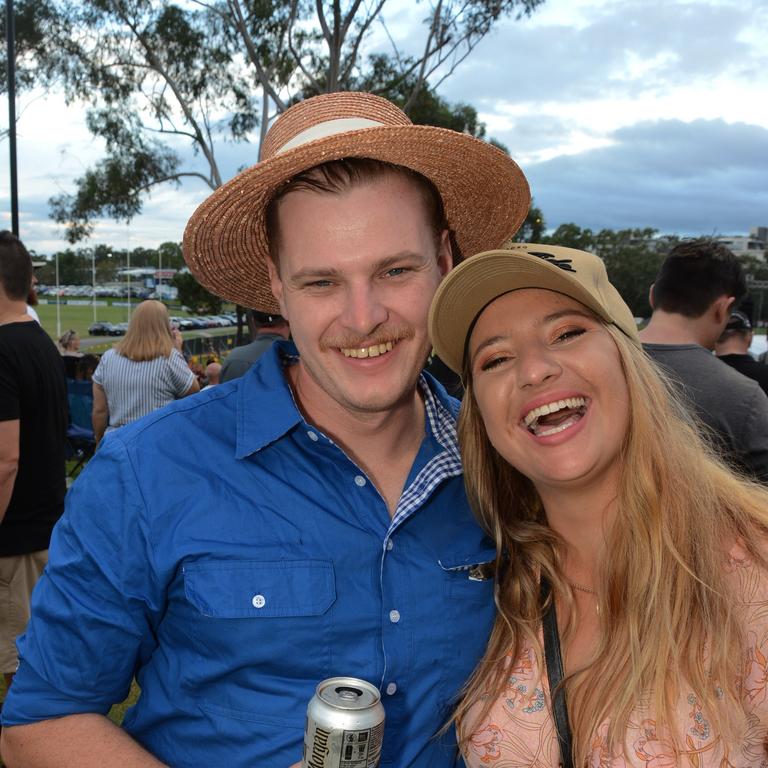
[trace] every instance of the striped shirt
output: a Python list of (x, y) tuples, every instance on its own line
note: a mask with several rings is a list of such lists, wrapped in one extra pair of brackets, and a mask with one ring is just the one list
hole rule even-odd
[(103, 355), (93, 375), (93, 381), (103, 388), (106, 396), (109, 415), (108, 431), (129, 423), (156, 410), (185, 395), (193, 384), (195, 377), (180, 351), (173, 349), (170, 357), (160, 356), (148, 361), (134, 361), (111, 349)]

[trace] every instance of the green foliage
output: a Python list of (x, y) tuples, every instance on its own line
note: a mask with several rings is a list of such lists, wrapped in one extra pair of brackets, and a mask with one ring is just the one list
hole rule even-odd
[(161, 181), (172, 181), (178, 184), (180, 180), (177, 170), (180, 162), (178, 155), (159, 142), (148, 140), (142, 135), (138, 116), (130, 113), (124, 116), (108, 108), (89, 112), (88, 125), (91, 132), (106, 139), (108, 155), (76, 181), (76, 193), (64, 193), (50, 198), (51, 214), (57, 223), (66, 225), (65, 231), (68, 242), (75, 243), (90, 235), (94, 225), (91, 213), (96, 210), (114, 219), (128, 221), (142, 209), (141, 192)]
[(91, 285), (93, 277), (92, 271), (95, 260), (96, 278), (97, 285), (118, 280), (118, 270), (127, 267), (130, 262), (130, 267), (147, 267), (179, 270), (185, 266), (180, 243), (164, 242), (157, 249), (138, 247), (128, 252), (124, 249), (116, 249), (104, 244), (100, 244), (93, 247), (63, 250), (48, 257), (35, 256), (35, 260), (46, 259), (46, 264), (35, 272), (39, 283), (46, 285), (56, 285), (56, 256), (59, 256), (59, 285)]
[(171, 241), (160, 244), (157, 250), (162, 262), (163, 269), (180, 269), (185, 266), (181, 244)]
[[(56, 29), (63, 33), (67, 25), (56, 2), (52, 0), (14, 0), (14, 11), (16, 82), (17, 91), (37, 85), (47, 86), (56, 82), (62, 69), (66, 68), (69, 55), (72, 49), (72, 42), (62, 34), (61, 46), (51, 45), (51, 32)], [(0, 67), (3, 73), (7, 72), (7, 47), (6, 8), (3, 4), (0, 20), (0, 38), (4, 42), (0, 52)], [(3, 77), (0, 81), (0, 93), (7, 93), (7, 78)]]
[(546, 224), (541, 209), (534, 205), (532, 200), (530, 209), (524, 222), (513, 239), (516, 242), (521, 242), (538, 243), (543, 241)]
[(178, 289), (178, 299), (181, 304), (189, 307), (191, 311), (200, 314), (217, 314), (221, 312), (223, 300), (211, 293), (197, 282), (193, 275), (189, 272), (180, 272), (174, 276), (173, 283)]
[[(146, 192), (159, 184), (196, 178), (215, 190), (223, 181), (216, 150), (222, 142), (262, 139), (269, 120), (292, 103), (315, 93), (366, 88), (394, 100), (418, 123), (432, 123), (483, 138), (486, 130), (469, 104), (450, 105), (435, 94), (437, 86), (457, 68), (501, 17), (530, 15), (544, 0), (431, 0), (424, 2), (423, 49), (420, 55), (404, 57), (392, 41), (392, 52), (362, 57), (363, 44), (375, 22), (386, 26), (384, 10), (389, 0), (367, 3), (314, 0), (215, 0), (179, 3), (163, 0), (19, 0), (20, 83), (62, 87), (68, 100), (87, 103), (89, 130), (106, 143), (106, 155), (76, 181), (75, 190), (51, 198), (52, 214), (73, 244), (92, 233), (94, 219), (103, 216), (127, 221), (140, 212)], [(190, 166), (182, 162), (181, 146), (191, 147), (196, 158)]]

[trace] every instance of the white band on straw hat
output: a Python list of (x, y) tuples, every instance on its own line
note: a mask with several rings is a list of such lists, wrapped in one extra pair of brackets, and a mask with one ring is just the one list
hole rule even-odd
[(349, 119), (341, 118), (320, 123), (301, 132), (275, 152), (276, 155), (314, 140), (336, 135), (341, 133), (385, 125), (380, 122), (361, 118)]

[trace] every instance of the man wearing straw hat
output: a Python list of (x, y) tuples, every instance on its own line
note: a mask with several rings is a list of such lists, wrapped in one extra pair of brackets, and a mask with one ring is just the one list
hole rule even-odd
[[(514, 161), (484, 142), (448, 130), (414, 125), (390, 102), (364, 93), (322, 95), (294, 106), (280, 117), (265, 138), (261, 162), (216, 191), (193, 215), (184, 234), (185, 258), (200, 282), (228, 300), (289, 320), (295, 344), (280, 340), (242, 378), (162, 410), (111, 435), (71, 492), (65, 517), (55, 533), (49, 570), (36, 595), (31, 626), (20, 646), (22, 662), (4, 712), (6, 754), (25, 766), (58, 764), (35, 759), (44, 752), (87, 765), (288, 766), (300, 757), (307, 702), (322, 679), (341, 675), (362, 678), (378, 685), (387, 716), (381, 765), (446, 768), (456, 763), (451, 734), (436, 735), (485, 645), (493, 614), (490, 543), (473, 521), (465, 499), (455, 433), (456, 402), (421, 371), (430, 348), (425, 324), (431, 296), (457, 256), (499, 245), (517, 230), (528, 209), (530, 191)], [(102, 715), (126, 693), (134, 673), (143, 693), (118, 730)]]

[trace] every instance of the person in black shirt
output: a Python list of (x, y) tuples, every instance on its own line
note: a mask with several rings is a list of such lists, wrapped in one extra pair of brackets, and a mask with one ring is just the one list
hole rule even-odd
[(24, 631), (28, 619), (31, 592), (47, 561), (47, 551), (52, 530), (63, 511), (65, 489), (65, 437), (68, 415), (66, 386), (63, 362), (55, 345), (38, 323), (27, 314), (26, 300), (33, 281), (32, 262), (24, 245), (9, 231), (0, 231), (0, 670), (9, 686), (17, 665), (15, 638)]
[(748, 351), (753, 339), (753, 333), (751, 321), (747, 315), (740, 311), (733, 311), (725, 329), (715, 345), (715, 352), (719, 358), (740, 373), (758, 382), (764, 391), (768, 394), (768, 366), (754, 359)]

